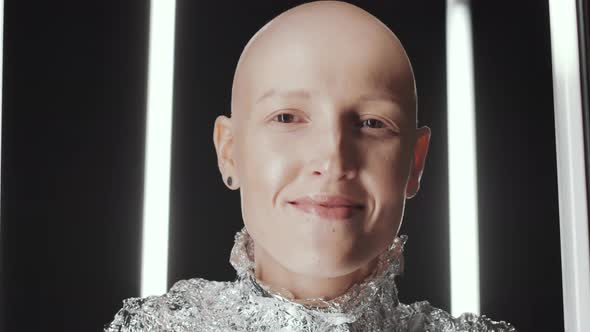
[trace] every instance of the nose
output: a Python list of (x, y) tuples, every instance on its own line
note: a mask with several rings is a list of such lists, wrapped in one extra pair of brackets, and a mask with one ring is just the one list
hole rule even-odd
[(315, 158), (311, 161), (310, 165), (313, 176), (318, 176), (327, 177), (329, 181), (334, 181), (351, 180), (357, 176), (359, 159), (354, 142), (354, 131), (349, 128), (343, 128), (347, 126), (340, 125), (330, 130), (326, 130), (319, 134), (315, 148), (313, 149)]

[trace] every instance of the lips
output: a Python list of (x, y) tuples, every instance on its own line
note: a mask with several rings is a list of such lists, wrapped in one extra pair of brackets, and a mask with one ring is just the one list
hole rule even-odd
[(321, 218), (336, 220), (342, 220), (349, 219), (364, 209), (364, 206), (360, 203), (347, 197), (339, 195), (322, 195), (312, 195), (299, 198), (288, 203), (297, 209), (305, 213), (315, 215)]

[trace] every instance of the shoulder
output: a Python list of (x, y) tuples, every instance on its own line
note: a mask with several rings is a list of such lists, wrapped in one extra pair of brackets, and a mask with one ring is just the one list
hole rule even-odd
[(156, 332), (181, 331), (177, 327), (199, 318), (201, 309), (206, 305), (207, 299), (226, 290), (232, 282), (224, 282), (210, 281), (199, 278), (177, 281), (167, 293), (159, 296), (134, 297), (123, 300), (123, 305), (115, 315), (111, 323), (105, 325), (104, 332)]
[(507, 322), (503, 321), (495, 321), (483, 315), (478, 315), (471, 313), (464, 313), (457, 317), (454, 317), (444, 310), (434, 307), (427, 301), (422, 301), (409, 304), (400, 304), (398, 308), (399, 314), (406, 322), (409, 332), (420, 331), (453, 332), (517, 332), (514, 326)]

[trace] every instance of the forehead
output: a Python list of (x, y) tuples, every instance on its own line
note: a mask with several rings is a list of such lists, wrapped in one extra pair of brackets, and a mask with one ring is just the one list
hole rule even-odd
[(392, 32), (374, 18), (355, 14), (342, 21), (340, 15), (327, 15), (307, 17), (303, 18), (296, 15), (284, 17), (273, 24), (268, 24), (255, 35), (243, 52), (238, 65), (232, 89), (232, 114), (246, 113), (262, 96), (278, 91), (305, 91), (310, 96), (328, 98), (333, 102), (353, 101), (368, 94), (388, 94), (395, 97), (403, 110), (407, 110), (415, 117), (415, 86), (411, 66), (402, 46)]
[(381, 47), (373, 45), (366, 45), (337, 44), (330, 47), (315, 43), (288, 43), (263, 45), (250, 55), (249, 64), (244, 72), (251, 102), (272, 91), (313, 91), (315, 95), (340, 96), (344, 95), (352, 97), (356, 94), (365, 94), (371, 91), (395, 94), (403, 93), (408, 84), (402, 74), (401, 61)]

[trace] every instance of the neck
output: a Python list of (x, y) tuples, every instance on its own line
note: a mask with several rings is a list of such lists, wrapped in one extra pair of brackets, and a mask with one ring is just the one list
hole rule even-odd
[(262, 248), (255, 246), (254, 251), (255, 268), (256, 278), (274, 291), (285, 297), (293, 300), (310, 299), (318, 299), (329, 300), (337, 297), (345, 293), (350, 287), (366, 278), (373, 270), (375, 266), (376, 259), (349, 274), (337, 277), (327, 278), (304, 275), (290, 271), (278, 262)]

